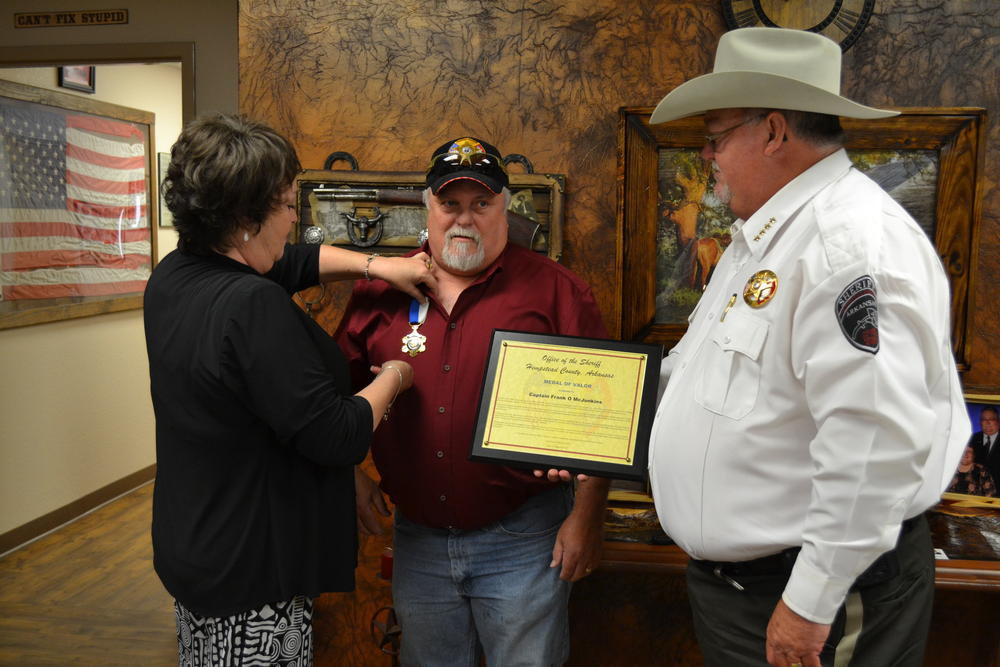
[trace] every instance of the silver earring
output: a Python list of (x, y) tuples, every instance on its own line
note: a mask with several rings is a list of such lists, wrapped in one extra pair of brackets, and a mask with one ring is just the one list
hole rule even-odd
[(243, 235), (243, 240), (244, 242), (248, 242), (249, 240), (249, 236), (248, 232), (245, 231)]

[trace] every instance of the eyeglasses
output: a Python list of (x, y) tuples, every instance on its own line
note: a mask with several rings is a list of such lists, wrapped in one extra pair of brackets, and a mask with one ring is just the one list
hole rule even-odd
[(758, 114), (717, 133), (704, 136), (706, 144), (713, 152), (717, 152), (717, 145), (719, 140), (728, 134), (742, 126), (766, 117), (767, 114)]

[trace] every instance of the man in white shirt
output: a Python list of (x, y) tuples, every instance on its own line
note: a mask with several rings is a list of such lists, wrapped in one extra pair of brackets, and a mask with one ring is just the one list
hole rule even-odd
[(969, 435), (969, 424), (950, 345), (948, 282), (934, 247), (912, 218), (877, 185), (850, 165), (838, 117), (883, 118), (898, 113), (860, 105), (839, 95), (841, 51), (835, 43), (813, 32), (749, 27), (722, 35), (713, 72), (682, 84), (663, 99), (650, 118), (654, 124), (704, 112), (707, 135), (702, 157), (713, 164), (715, 193), (736, 215), (731, 241), (689, 321), (688, 331), (664, 361), (660, 403), (652, 432), (649, 471), (658, 514), (667, 534), (692, 557), (687, 583), (697, 632), (707, 664), (796, 666), (851, 665), (921, 665), (933, 597), (934, 561), (924, 511), (936, 502), (952, 476)]

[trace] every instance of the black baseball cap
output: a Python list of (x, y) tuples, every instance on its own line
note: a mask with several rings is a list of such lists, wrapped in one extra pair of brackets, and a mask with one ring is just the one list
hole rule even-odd
[(460, 179), (468, 179), (478, 182), (495, 194), (499, 194), (510, 183), (500, 152), (495, 146), (473, 137), (462, 137), (442, 144), (433, 154), (426, 175), (426, 184), (435, 195), (447, 184)]

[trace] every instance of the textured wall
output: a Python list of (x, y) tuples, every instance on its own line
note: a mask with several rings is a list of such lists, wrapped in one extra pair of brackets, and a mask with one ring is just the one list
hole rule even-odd
[[(330, 151), (345, 150), (357, 156), (362, 170), (422, 170), (429, 150), (445, 139), (465, 133), (483, 136), (508, 153), (524, 153), (538, 170), (567, 174), (564, 262), (593, 285), (610, 330), (617, 331), (619, 316), (615, 250), (616, 109), (625, 105), (654, 105), (672, 86), (710, 69), (714, 44), (724, 29), (719, 3), (714, 1), (522, 0), (387, 0), (341, 1), (243, 0), (240, 4), (240, 108), (271, 123), (294, 140), (306, 167), (319, 168)], [(844, 93), (866, 103), (905, 106), (983, 106), (994, 112), (1000, 95), (995, 57), (1000, 50), (1000, 26), (993, 0), (880, 0), (867, 30), (845, 57)], [(973, 365), (966, 384), (1000, 387), (1000, 318), (990, 294), (1000, 275), (1000, 263), (989, 260), (1000, 251), (1000, 197), (996, 185), (998, 162), (996, 122), (990, 122), (984, 185), (984, 208), (976, 304), (982, 314), (973, 331)]]
[(722, 31), (722, 17), (715, 3), (620, 2), (609, 0), (563, 2), (506, 0), (432, 2), (375, 0), (362, 2), (241, 2), (241, 108), (263, 116), (294, 139), (305, 166), (318, 168), (331, 150), (347, 150), (358, 158), (362, 170), (423, 170), (431, 150), (443, 141), (468, 132), (497, 144), (502, 152), (526, 154), (538, 171), (567, 174), (567, 213), (563, 261), (593, 285), (612, 332), (617, 329), (614, 223), (617, 107), (655, 101), (687, 73), (703, 71), (711, 59), (704, 46)]

